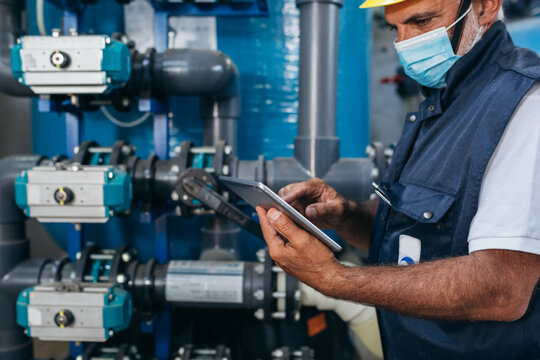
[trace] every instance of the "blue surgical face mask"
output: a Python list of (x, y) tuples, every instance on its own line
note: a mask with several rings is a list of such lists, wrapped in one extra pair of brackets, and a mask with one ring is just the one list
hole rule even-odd
[(472, 5), (463, 15), (447, 28), (443, 27), (404, 41), (394, 43), (396, 49), (401, 63), (406, 74), (423, 86), (433, 88), (441, 88), (445, 86), (446, 82), (446, 74), (454, 64), (458, 61), (460, 57), (454, 53), (447, 31), (453, 27), (467, 15), (472, 10)]

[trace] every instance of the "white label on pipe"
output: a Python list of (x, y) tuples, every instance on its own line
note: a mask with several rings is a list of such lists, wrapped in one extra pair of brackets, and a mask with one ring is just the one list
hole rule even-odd
[(229, 262), (225, 263), (221, 262), (205, 261), (173, 261), (169, 263), (166, 279), (166, 301), (185, 302), (228, 303), (243, 303), (243, 282), (244, 264), (240, 262)]

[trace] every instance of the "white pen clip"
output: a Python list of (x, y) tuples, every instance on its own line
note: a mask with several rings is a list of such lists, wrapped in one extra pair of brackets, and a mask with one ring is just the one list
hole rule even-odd
[(390, 206), (392, 206), (391, 202), (381, 189), (378, 184), (374, 183), (372, 183), (372, 185), (374, 188), (374, 190), (375, 194), (387, 204)]

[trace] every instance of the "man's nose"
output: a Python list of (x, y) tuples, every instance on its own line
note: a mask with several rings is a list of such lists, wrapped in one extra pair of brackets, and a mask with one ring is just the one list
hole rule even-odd
[(416, 36), (419, 35), (417, 31), (408, 26), (401, 26), (403, 27), (398, 27), (397, 36), (397, 42), (401, 42), (402, 41), (407, 40)]

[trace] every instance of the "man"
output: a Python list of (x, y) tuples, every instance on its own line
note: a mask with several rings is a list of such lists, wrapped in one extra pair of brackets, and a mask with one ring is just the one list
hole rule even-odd
[(342, 239), (359, 248), (368, 250), (371, 263), (380, 266), (346, 267), (338, 262), (331, 251), (275, 209), (257, 209), (271, 256), (282, 269), (326, 295), (377, 307), (385, 357), (389, 359), (540, 359), (540, 301), (536, 287), (540, 276), (540, 197), (536, 187), (540, 179), (540, 59), (532, 52), (514, 47), (503, 23), (498, 21), (502, 0), (369, 0), (362, 6), (385, 6), (387, 22), (397, 29), (396, 49), (406, 72), (422, 85), (426, 99), (416, 113), (408, 114), (401, 139), (378, 191), (382, 200), (359, 204), (345, 199), (319, 179), (286, 186), (279, 194), (320, 227), (336, 230)]

